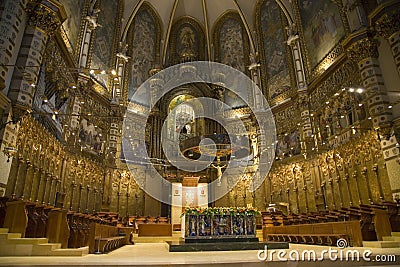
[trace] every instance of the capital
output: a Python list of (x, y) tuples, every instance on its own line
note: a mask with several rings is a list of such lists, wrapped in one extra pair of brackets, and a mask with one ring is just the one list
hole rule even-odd
[(369, 37), (362, 39), (352, 44), (347, 50), (350, 59), (357, 63), (358, 63), (363, 60), (369, 58), (377, 58), (379, 57), (378, 46), (379, 42), (377, 40), (370, 37)]
[(28, 24), (35, 27), (39, 28), (44, 31), (48, 34), (52, 34), (64, 21), (67, 17), (64, 7), (58, 1), (52, 0), (47, 1), (37, 0), (30, 0), (27, 6)]
[(390, 14), (386, 13), (375, 22), (375, 29), (378, 33), (379, 34), (385, 38), (388, 39), (395, 33), (399, 31), (400, 31), (400, 12)]

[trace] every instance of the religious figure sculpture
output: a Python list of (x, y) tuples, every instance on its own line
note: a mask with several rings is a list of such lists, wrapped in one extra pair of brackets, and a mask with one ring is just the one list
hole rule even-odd
[(217, 169), (217, 186), (221, 186), (221, 182), (222, 174), (223, 174), (222, 172), (222, 168), (224, 168), (228, 165), (224, 164), (226, 165), (220, 165), (220, 158), (221, 157), (217, 156), (217, 163), (216, 165), (212, 164), (211, 165), (212, 167)]

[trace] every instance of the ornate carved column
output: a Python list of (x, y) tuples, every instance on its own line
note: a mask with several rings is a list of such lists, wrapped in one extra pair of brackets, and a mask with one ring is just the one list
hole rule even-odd
[(389, 42), (398, 73), (400, 74), (400, 10), (400, 3), (397, 1), (389, 1), (382, 4), (370, 15), (371, 25), (375, 26), (375, 30)]
[(83, 18), (86, 20), (83, 35), (82, 42), (81, 42), (79, 55), (78, 62), (79, 67), (84, 68), (90, 67), (89, 66), (90, 62), (89, 61), (89, 57), (91, 46), (92, 36), (96, 28), (101, 26), (101, 25), (97, 23), (98, 15), (100, 11), (99, 9), (96, 9), (94, 5), (89, 8), (87, 14), (83, 14)]
[(9, 177), (10, 177), (7, 184), (6, 193), (7, 196), (11, 196), (15, 197), (15, 187), (17, 180), (17, 176), (20, 166), (20, 161), (18, 153), (13, 159)]
[(34, 1), (32, 0), (28, 2), (26, 10), (28, 19), (21, 45), (22, 49), (19, 52), (16, 64), (24, 68), (24, 76), (19, 72), (14, 72), (8, 95), (12, 102), (13, 110), (13, 119), (18, 120), (27, 110), (31, 108), (36, 85), (41, 65), (42, 65), (43, 56), (47, 41), (50, 35), (59, 27), (66, 17), (65, 11), (62, 5), (55, 1)]
[(29, 201), (33, 201), (37, 199), (38, 192), (39, 188), (39, 167), (35, 166), (34, 165), (33, 177), (31, 187), (32, 185), (32, 190), (29, 199)]
[[(23, 179), (21, 199), (27, 199), (27, 196), (31, 197), (30, 196), (32, 191), (32, 187), (33, 171), (33, 167), (32, 163), (28, 160), (27, 161), (26, 175), (24, 181)], [(29, 192), (26, 192), (27, 191)]]
[[(393, 129), (392, 113), (379, 62), (378, 57), (378, 41), (372, 37), (369, 32), (364, 31), (356, 35), (350, 37), (356, 41), (348, 45), (348, 54), (353, 61), (357, 62), (361, 73), (362, 81), (362, 85), (366, 90), (368, 108), (372, 119), (373, 127), (377, 130), (378, 134), (377, 138), (381, 141), (381, 145), (386, 164), (390, 182), (393, 192), (399, 189), (397, 185), (397, 180), (400, 173), (400, 168), (399, 164), (394, 164), (399, 153), (395, 146), (397, 142), (396, 137), (392, 135)], [(347, 43), (354, 41), (348, 38)]]
[(384, 138), (389, 139), (392, 129), (391, 127), (392, 113), (389, 108), (389, 102), (378, 58), (379, 57), (378, 48), (378, 41), (370, 36), (369, 32), (366, 31), (357, 36), (361, 39), (354, 42), (350, 45), (347, 51), (350, 58), (358, 64), (362, 79), (362, 85), (367, 91), (367, 101), (370, 115), (371, 114), (373, 125), (382, 134)]
[(255, 107), (255, 109), (263, 108), (263, 106), (264, 106), (262, 101), (263, 97), (262, 92), (262, 86), (261, 81), (262, 83), (261, 74), (261, 66), (259, 62), (259, 58), (258, 53), (254, 54), (250, 54), (250, 58), (251, 64), (248, 68), (251, 74), (251, 78), (255, 84), (259, 87), (259, 91), (254, 88), (251, 92), (252, 94), (249, 98), (253, 103), (253, 107)]
[(296, 84), (298, 92), (298, 106), (301, 118), (301, 147), (303, 153), (309, 152), (314, 147), (313, 138), (313, 131), (311, 121), (311, 113), (309, 103), (309, 98), (307, 90), (307, 83), (304, 64), (299, 37), (295, 24), (287, 26), (287, 36), (288, 38), (286, 42), (288, 46), (290, 46), (292, 53), (296, 79)]
[(112, 96), (113, 102), (118, 103), (122, 100), (122, 93), (121, 88), (124, 88), (126, 63), (127, 64), (128, 63), (130, 58), (127, 54), (127, 50), (128, 46), (127, 44), (120, 43), (119, 46), (119, 52), (115, 55), (117, 56), (116, 65), (115, 64), (116, 69), (115, 73), (112, 73), (113, 79), (113, 83)]

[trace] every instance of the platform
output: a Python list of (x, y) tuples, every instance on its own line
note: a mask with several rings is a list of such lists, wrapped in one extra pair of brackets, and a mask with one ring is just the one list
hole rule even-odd
[(289, 249), (289, 243), (285, 242), (247, 242), (243, 241), (239, 242), (208, 242), (194, 243), (192, 242), (188, 243), (184, 241), (168, 241), (166, 242), (169, 248), (169, 252), (186, 252), (209, 251), (229, 251), (252, 250), (262, 250), (266, 247), (269, 249)]

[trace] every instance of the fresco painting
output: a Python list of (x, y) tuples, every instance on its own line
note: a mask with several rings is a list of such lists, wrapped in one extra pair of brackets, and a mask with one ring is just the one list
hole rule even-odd
[(68, 38), (70, 42), (71, 47), (74, 49), (78, 46), (77, 45), (80, 29), (81, 22), (82, 12), (84, 8), (85, 0), (60, 0), (60, 1), (63, 5), (67, 14), (67, 18), (65, 22), (63, 24), (63, 28), (64, 28)]
[[(100, 11), (98, 15), (98, 23), (102, 26), (97, 28), (95, 34), (94, 48), (91, 63), (91, 68), (94, 69), (104, 70), (108, 71), (112, 66), (112, 53), (114, 45), (115, 29), (117, 25), (118, 12), (119, 8), (118, 1), (107, 1), (101, 0), (99, 7)], [(108, 86), (108, 76), (106, 73), (105, 75), (99, 74), (94, 77), (104, 86)]]
[(268, 94), (269, 99), (273, 99), (290, 90), (290, 78), (287, 59), (285, 36), (285, 29), (281, 19), (281, 10), (275, 0), (265, 0), (262, 5), (260, 11), (260, 21), (261, 33), (264, 57), (266, 60), (266, 76), (269, 95)]
[(299, 2), (299, 9), (303, 27), (305, 44), (307, 48), (309, 61), (312, 68), (315, 68), (318, 63), (329, 53), (342, 38), (345, 34), (338, 7), (336, 4), (329, 0), (303, 0)]
[[(133, 28), (131, 28), (133, 36), (132, 43), (130, 44), (131, 50), (131, 61), (132, 67), (130, 79), (129, 92), (128, 98), (130, 99), (140, 85), (149, 78), (149, 71), (154, 67), (156, 54), (156, 43), (157, 39), (156, 32), (155, 21), (148, 11), (144, 9), (140, 10), (133, 23)], [(148, 104), (148, 99), (141, 99), (144, 104)], [(140, 100), (140, 96), (139, 96), (134, 98), (136, 100)]]

